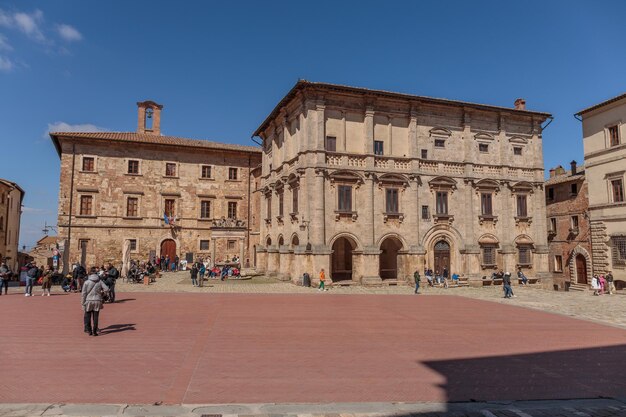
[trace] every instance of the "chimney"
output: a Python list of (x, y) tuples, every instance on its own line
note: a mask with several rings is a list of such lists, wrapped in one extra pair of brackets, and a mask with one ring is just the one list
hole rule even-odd
[(555, 172), (556, 176), (560, 176), (565, 174), (566, 172), (564, 168), (560, 165), (556, 167)]
[(525, 99), (521, 98), (519, 98), (515, 100), (514, 105), (515, 109), (518, 110), (526, 110), (526, 103)]
[(576, 175), (577, 171), (577, 162), (574, 160), (570, 162), (571, 168), (571, 175)]
[(137, 133), (144, 134), (149, 134), (160, 135), (160, 113), (163, 107), (155, 102), (149, 100), (137, 103), (138, 109), (138, 122)]
[(550, 179), (551, 178), (555, 177), (555, 168), (551, 168), (549, 171), (550, 175)]

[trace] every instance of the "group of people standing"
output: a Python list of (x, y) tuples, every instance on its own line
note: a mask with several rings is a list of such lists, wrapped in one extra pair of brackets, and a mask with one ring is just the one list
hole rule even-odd
[(172, 259), (170, 259), (169, 255), (162, 255), (154, 260), (157, 268), (164, 272), (169, 271), (175, 272), (179, 270), (181, 265), (179, 256), (177, 255)]
[(601, 275), (595, 274), (592, 278), (591, 286), (594, 291), (593, 294), (597, 296), (602, 295), (606, 292), (611, 296), (616, 290), (614, 283), (614, 279), (611, 271), (606, 275)]

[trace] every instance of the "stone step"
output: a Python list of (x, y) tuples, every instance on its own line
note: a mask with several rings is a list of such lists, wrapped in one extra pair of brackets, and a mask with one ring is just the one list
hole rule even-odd
[(589, 289), (589, 286), (585, 284), (571, 283), (569, 289), (571, 291), (585, 291)]

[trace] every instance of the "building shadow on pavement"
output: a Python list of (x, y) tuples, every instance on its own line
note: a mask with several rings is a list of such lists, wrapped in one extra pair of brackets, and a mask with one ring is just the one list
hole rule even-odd
[(110, 325), (104, 328), (100, 328), (100, 334), (102, 335), (121, 332), (126, 331), (132, 331), (136, 330), (135, 325), (134, 323), (130, 324), (118, 324)]
[(471, 401), (534, 400), (587, 398), (626, 398), (626, 345), (602, 347), (477, 358), (422, 362), (446, 378), (446, 384), (439, 386), (446, 391), (447, 402)]

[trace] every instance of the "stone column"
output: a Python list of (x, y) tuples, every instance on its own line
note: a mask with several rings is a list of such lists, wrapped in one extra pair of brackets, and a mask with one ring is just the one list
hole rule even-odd
[(417, 110), (414, 106), (410, 112), (410, 116), (408, 136), (409, 144), (409, 152), (408, 157), (412, 158), (416, 158), (421, 157), (419, 147), (417, 136)]
[[(325, 201), (326, 191), (324, 186), (325, 184), (325, 171), (322, 169), (314, 169), (314, 176), (312, 174), (312, 190), (315, 191), (311, 194), (306, 194), (311, 197), (309, 203), (312, 207), (310, 231), (311, 242), (315, 251), (322, 248), (326, 245), (325, 236)], [(307, 169), (307, 177), (313, 173), (313, 169)]]
[(366, 106), (365, 117), (364, 123), (365, 133), (364, 138), (365, 136), (364, 152), (367, 154), (374, 154), (374, 116), (375, 112), (373, 106)]
[(316, 104), (316, 112), (317, 116), (316, 123), (316, 141), (317, 145), (316, 149), (319, 150), (324, 151), (325, 147), (325, 106), (323, 100), (318, 100)]
[(501, 206), (504, 208), (508, 208), (508, 210), (502, 210), (502, 212), (498, 219), (502, 226), (502, 232), (499, 237), (500, 241), (500, 251), (502, 259), (502, 265), (499, 265), (505, 272), (508, 271), (512, 273), (515, 271), (516, 261), (516, 249), (513, 242), (516, 226), (514, 222), (514, 216), (516, 216), (516, 203), (508, 182), (502, 185), (502, 193), (501, 200), (505, 203)]
[(364, 186), (365, 198), (366, 204), (364, 208), (364, 218), (362, 234), (363, 238), (363, 252), (361, 256), (361, 264), (364, 274), (361, 282), (365, 285), (372, 284), (378, 284), (382, 282), (379, 273), (379, 259), (381, 251), (375, 244), (375, 228), (374, 209), (375, 205), (374, 196), (374, 190), (376, 179), (375, 173), (371, 172), (366, 172), (366, 182)]

